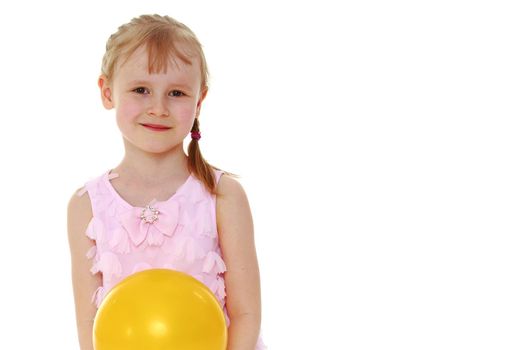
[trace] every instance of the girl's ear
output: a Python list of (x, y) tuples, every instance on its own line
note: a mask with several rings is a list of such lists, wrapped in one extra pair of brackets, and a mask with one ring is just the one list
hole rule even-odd
[(196, 116), (198, 118), (200, 114), (200, 111), (202, 103), (205, 98), (207, 94), (207, 89), (206, 89), (201, 92), (199, 99), (197, 103)]
[(104, 107), (109, 110), (113, 108), (114, 107), (111, 88), (108, 81), (107, 76), (103, 75), (101, 75), (98, 80), (98, 85), (100, 89), (102, 102)]

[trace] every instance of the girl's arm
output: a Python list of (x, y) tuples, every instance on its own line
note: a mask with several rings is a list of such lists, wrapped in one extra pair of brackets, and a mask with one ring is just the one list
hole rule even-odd
[(94, 241), (87, 237), (85, 232), (92, 217), (91, 205), (89, 197), (86, 192), (80, 197), (75, 193), (71, 198), (68, 205), (67, 219), (68, 235), (71, 257), (72, 278), (76, 312), (76, 318), (78, 333), (78, 337), (81, 350), (93, 350), (92, 337), (93, 322), (96, 312), (96, 307), (92, 304), (91, 299), (94, 292), (102, 284), (100, 274), (92, 275), (90, 271), (91, 263), (86, 256), (89, 249), (95, 245)]
[(241, 185), (234, 179), (224, 174), (218, 183), (217, 209), (217, 222), (221, 249), (227, 269), (224, 276), (227, 296), (227, 301), (226, 305), (230, 319), (230, 325), (228, 331), (228, 345), (227, 350), (254, 350), (259, 336), (261, 319), (261, 303), (259, 271), (254, 240), (254, 233), (252, 217), (247, 197)]

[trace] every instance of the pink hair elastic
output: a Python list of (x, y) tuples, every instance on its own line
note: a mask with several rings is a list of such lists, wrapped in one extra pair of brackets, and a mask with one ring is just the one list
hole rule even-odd
[(192, 131), (191, 134), (191, 138), (198, 141), (201, 137), (200, 131)]

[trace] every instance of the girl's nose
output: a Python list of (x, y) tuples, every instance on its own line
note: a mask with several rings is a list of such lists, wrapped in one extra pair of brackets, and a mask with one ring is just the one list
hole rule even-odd
[(162, 96), (155, 98), (151, 99), (151, 104), (148, 109), (148, 115), (152, 116), (153, 117), (165, 117), (169, 116), (169, 110), (167, 106), (166, 102), (163, 96)]

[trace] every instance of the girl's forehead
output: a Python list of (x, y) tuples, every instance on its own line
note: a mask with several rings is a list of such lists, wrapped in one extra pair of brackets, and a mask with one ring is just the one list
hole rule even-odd
[[(151, 63), (150, 58), (146, 52), (134, 52), (127, 60), (121, 63), (120, 68), (122, 69), (133, 70), (148, 71)], [(171, 56), (165, 57), (151, 57), (154, 61), (164, 59), (166, 60), (166, 68), (179, 71), (191, 71), (196, 65), (195, 63), (189, 64), (183, 62), (180, 58)]]
[[(150, 69), (151, 64), (149, 55), (145, 48), (139, 48), (128, 57), (117, 64), (115, 73), (124, 72), (126, 76), (136, 74), (159, 74), (164, 73), (164, 71), (156, 72), (151, 72)], [(174, 74), (185, 76), (199, 76), (200, 74), (198, 62), (194, 57), (191, 61), (191, 64), (185, 62), (178, 57), (168, 56), (165, 65), (167, 74)]]

